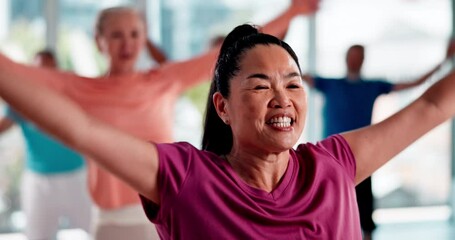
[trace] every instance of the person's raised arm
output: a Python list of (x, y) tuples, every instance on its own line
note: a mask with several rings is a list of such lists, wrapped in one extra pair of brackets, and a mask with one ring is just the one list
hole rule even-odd
[(423, 135), (435, 127), (452, 117), (455, 113), (455, 76), (455, 72), (452, 73), (435, 84), (426, 91), (423, 95), (406, 107), (397, 113), (381, 122), (367, 127), (342, 134), (349, 144), (355, 157), (357, 166), (356, 177), (356, 183), (359, 183), (400, 152)]
[[(119, 177), (144, 196), (159, 204), (157, 185), (158, 159), (155, 145), (138, 139), (122, 132), (89, 116), (77, 105), (63, 95), (32, 80), (25, 75), (18, 74), (7, 64), (0, 64), (0, 96), (13, 108), (27, 118), (33, 121), (45, 131), (54, 136), (70, 147), (92, 158), (100, 165)], [(5, 57), (0, 54), (0, 62)]]
[(421, 85), (422, 84), (431, 77), (434, 73), (440, 69), (443, 63), (443, 62), (434, 67), (434, 68), (419, 78), (413, 81), (409, 82), (402, 83), (398, 83), (393, 85), (392, 91), (399, 91), (404, 90)]
[[(163, 70), (174, 75), (175, 73), (176, 79), (182, 79), (182, 90), (201, 82), (210, 80), (211, 76), (212, 76), (217, 56), (219, 52), (220, 45), (219, 45), (212, 48), (203, 54), (185, 61), (171, 63), (163, 65)], [(281, 14), (266, 24), (261, 29), (262, 32), (276, 36), (280, 38), (283, 38), (288, 29), (290, 23), (293, 18), (298, 15), (307, 15), (314, 14), (318, 8), (319, 0), (292, 0), (291, 5)]]
[(319, 0), (292, 0), (290, 6), (280, 15), (263, 26), (261, 30), (262, 32), (273, 35), (281, 39), (284, 38), (288, 30), (290, 23), (295, 16), (302, 15), (310, 15), (314, 14), (317, 10), (319, 6)]
[(454, 39), (450, 39), (447, 45), (446, 54), (445, 58), (441, 63), (437, 65), (431, 70), (419, 78), (414, 81), (412, 81), (407, 83), (403, 83), (395, 84), (393, 87), (392, 91), (399, 91), (411, 88), (419, 85), (424, 83), (427, 80), (437, 71), (441, 68), (446, 61), (450, 61), (454, 54), (455, 50), (455, 41)]

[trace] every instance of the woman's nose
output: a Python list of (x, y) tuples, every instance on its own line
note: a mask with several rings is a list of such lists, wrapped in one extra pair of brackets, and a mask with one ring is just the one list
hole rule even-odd
[(289, 97), (285, 91), (280, 89), (281, 90), (276, 90), (275, 89), (273, 98), (270, 103), (272, 108), (284, 108), (289, 107), (291, 106), (291, 102)]

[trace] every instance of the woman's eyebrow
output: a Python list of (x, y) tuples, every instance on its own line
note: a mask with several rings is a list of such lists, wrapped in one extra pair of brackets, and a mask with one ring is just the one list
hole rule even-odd
[[(256, 78), (265, 80), (269, 80), (271, 78), (265, 74), (260, 73), (256, 73), (248, 76), (247, 79)], [(288, 79), (289, 78), (299, 77), (301, 76), (300, 73), (296, 72), (292, 72), (285, 75), (284, 78)]]
[(285, 74), (285, 78), (288, 78), (301, 77), (301, 74), (297, 72), (292, 72), (290, 73), (286, 75)]
[(252, 74), (247, 77), (247, 79), (256, 78), (267, 80), (270, 78), (266, 75), (261, 73), (254, 73), (256, 74)]

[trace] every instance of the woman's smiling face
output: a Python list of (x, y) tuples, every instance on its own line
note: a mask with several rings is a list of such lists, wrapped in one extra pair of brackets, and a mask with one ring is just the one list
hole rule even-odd
[(233, 148), (244, 147), (261, 151), (280, 152), (288, 150), (295, 145), (303, 130), (306, 116), (306, 96), (300, 72), (296, 63), (286, 50), (276, 44), (266, 45), (260, 44), (246, 51), (241, 57), (239, 64), (240, 69), (230, 81), (230, 93), (228, 99), (223, 99), (224, 103), (221, 109), (221, 118), (227, 121), (231, 127), (234, 141)]

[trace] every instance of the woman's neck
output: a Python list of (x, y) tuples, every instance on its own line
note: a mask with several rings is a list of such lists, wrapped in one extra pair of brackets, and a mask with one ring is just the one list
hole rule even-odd
[(260, 155), (247, 152), (232, 151), (225, 157), (230, 164), (235, 172), (249, 185), (263, 190), (267, 192), (273, 191), (279, 183), (287, 168), (290, 156), (288, 151), (276, 154), (270, 154)]

